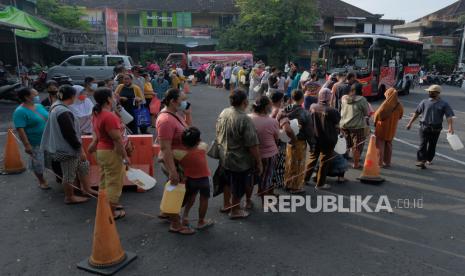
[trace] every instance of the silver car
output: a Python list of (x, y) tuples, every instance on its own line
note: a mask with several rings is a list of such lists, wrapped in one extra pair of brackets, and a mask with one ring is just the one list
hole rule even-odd
[(80, 84), (84, 83), (84, 79), (89, 76), (93, 77), (97, 80), (104, 80), (109, 78), (113, 78), (113, 70), (116, 65), (122, 65), (128, 69), (132, 67), (133, 62), (131, 57), (123, 55), (76, 55), (70, 57), (58, 65), (50, 68), (47, 75), (47, 80), (49, 80), (56, 76), (63, 75), (69, 76), (75, 84)]

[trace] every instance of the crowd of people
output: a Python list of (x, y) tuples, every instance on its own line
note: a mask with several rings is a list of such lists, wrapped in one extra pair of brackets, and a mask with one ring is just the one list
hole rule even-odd
[[(153, 126), (156, 130), (156, 139), (161, 149), (158, 160), (171, 185), (186, 184), (183, 214), (168, 214), (160, 213), (159, 217), (170, 221), (169, 231), (185, 235), (195, 234), (188, 215), (199, 193), (200, 197), (199, 214), (196, 228), (201, 230), (215, 223), (206, 217), (211, 190), (207, 155), (220, 161), (213, 175), (213, 195), (223, 194), (222, 213), (228, 213), (231, 219), (242, 219), (248, 217), (253, 206), (252, 195), (256, 184), (258, 196), (274, 195), (277, 188), (295, 195), (305, 193), (304, 186), (314, 182), (316, 191), (332, 189), (326, 177), (337, 177), (337, 182), (346, 182), (345, 174), (351, 159), (353, 169), (361, 169), (364, 145), (371, 132), (370, 124), (373, 124), (379, 156), (379, 166), (391, 167), (392, 145), (399, 121), (403, 116), (403, 107), (394, 88), (385, 91), (385, 100), (375, 112), (363, 94), (363, 86), (357, 82), (355, 73), (332, 74), (326, 82), (319, 82), (316, 72), (302, 70), (297, 63), (290, 63), (283, 72), (259, 62), (251, 68), (237, 65), (214, 65), (216, 85), (230, 90), (229, 105), (217, 118), (215, 139), (210, 146), (201, 141), (201, 131), (193, 125), (192, 110), (182, 87), (186, 79), (181, 70), (174, 69), (156, 74), (155, 78), (138, 66), (127, 72), (124, 68), (115, 68), (115, 78), (100, 82), (92, 77), (86, 78), (84, 85), (59, 85), (52, 80), (46, 84), (47, 97), (41, 101), (38, 92), (31, 88), (22, 88), (18, 94), (22, 103), (13, 114), (14, 123), (26, 152), (30, 157), (30, 169), (36, 177), (41, 189), (49, 189), (44, 173), (45, 167), (50, 168), (63, 186), (66, 205), (86, 202), (89, 195), (96, 196), (97, 192), (90, 187), (88, 154), (95, 154), (101, 173), (100, 189), (106, 189), (115, 220), (127, 215), (120, 202), (125, 168), (130, 165), (130, 157), (133, 149), (127, 134), (147, 133), (147, 128)], [(433, 159), (443, 117), (448, 117), (449, 133), (453, 133), (453, 112), (449, 105), (440, 98), (441, 87), (433, 86), (428, 89), (429, 98), (421, 102), (407, 127), (409, 130), (418, 116), (422, 114), (420, 134), (422, 141), (417, 158), (417, 166), (425, 168)], [(153, 113), (149, 125), (139, 125), (136, 110), (146, 107), (156, 100), (161, 100), (161, 109)], [(341, 136), (347, 141), (347, 150), (345, 154), (336, 153), (334, 149)], [(83, 148), (81, 135), (92, 135), (92, 141), (88, 149)], [(122, 112), (130, 113), (135, 119), (124, 123)], [(77, 196), (75, 187), (82, 193)]]

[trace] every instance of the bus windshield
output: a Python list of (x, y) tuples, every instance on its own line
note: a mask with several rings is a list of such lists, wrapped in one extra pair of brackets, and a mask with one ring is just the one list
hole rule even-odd
[(370, 74), (369, 73), (371, 68), (371, 59), (369, 50), (373, 42), (372, 38), (340, 38), (336, 39), (332, 39), (330, 43), (330, 51), (328, 61), (328, 66), (329, 72), (340, 72), (355, 71), (359, 77), (364, 77)]

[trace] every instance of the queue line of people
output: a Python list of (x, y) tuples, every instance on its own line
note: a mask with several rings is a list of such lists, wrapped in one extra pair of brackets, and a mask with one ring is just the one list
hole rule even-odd
[[(241, 219), (250, 216), (249, 209), (253, 208), (252, 197), (254, 184), (258, 185), (258, 196), (274, 195), (274, 189), (283, 188), (293, 194), (303, 193), (305, 184), (315, 180), (315, 190), (324, 190), (332, 188), (326, 181), (327, 175), (337, 176), (340, 182), (347, 181), (344, 177), (346, 159), (333, 151), (340, 132), (346, 137), (348, 146), (353, 155), (353, 169), (359, 169), (364, 142), (369, 134), (369, 117), (374, 114), (375, 132), (380, 153), (379, 165), (389, 167), (391, 163), (392, 143), (403, 109), (395, 89), (391, 88), (385, 94), (386, 99), (375, 113), (362, 94), (362, 86), (356, 82), (353, 74), (332, 76), (315, 94), (317, 80), (312, 72), (309, 80), (300, 80), (301, 70), (295, 67), (297, 82), (289, 97), (283, 91), (254, 91), (255, 99), (251, 102), (250, 90), (234, 89), (229, 96), (230, 106), (222, 111), (217, 120), (215, 141), (208, 151), (201, 139), (200, 130), (193, 126), (191, 109), (185, 94), (176, 87), (169, 88), (163, 94), (163, 107), (156, 119), (157, 140), (161, 147), (159, 161), (171, 184), (186, 183), (185, 209), (182, 214), (160, 214), (160, 218), (170, 220), (169, 232), (187, 235), (195, 233), (189, 221), (189, 213), (195, 201), (196, 195), (201, 194), (197, 229), (203, 229), (215, 223), (206, 217), (210, 194), (209, 171), (206, 154), (219, 160), (218, 177), (224, 196), (221, 212), (228, 213), (231, 219)], [(60, 87), (51, 82), (47, 84), (48, 97), (42, 102), (48, 106), (48, 110), (40, 102), (37, 91), (30, 88), (21, 88), (19, 95), (22, 102), (13, 115), (16, 128), (30, 158), (30, 168), (38, 179), (40, 189), (47, 189), (48, 185), (43, 175), (46, 156), (52, 161), (52, 167), (63, 185), (67, 204), (87, 202), (86, 194), (97, 194), (89, 185), (89, 164), (80, 136), (84, 134), (93, 134), (92, 142), (87, 152), (96, 155), (98, 164), (101, 168), (100, 188), (106, 188), (115, 220), (126, 216), (124, 208), (119, 202), (123, 184), (124, 168), (129, 165), (128, 138), (124, 129), (134, 127), (124, 125), (118, 111), (119, 104), (128, 111), (147, 101), (147, 95), (155, 96), (159, 92), (151, 87), (146, 88), (151, 93), (145, 94), (135, 82), (147, 81), (147, 77), (142, 74), (122, 73), (115, 90), (112, 83), (96, 88), (92, 78), (84, 87), (65, 85)], [(453, 133), (452, 110), (448, 104), (439, 98), (440, 87), (432, 87), (427, 90), (431, 98), (420, 103), (414, 116), (408, 126), (421, 114), (425, 114), (421, 122), (422, 144), (418, 152), (418, 165), (422, 168), (433, 159), (439, 123), (444, 115), (448, 118), (449, 132)], [(75, 195), (74, 187), (77, 179), (85, 196)], [(298, 130), (292, 127), (293, 120), (298, 122)], [(311, 178), (313, 170), (317, 172), (315, 179)], [(157, 86), (165, 82), (157, 80)], [(241, 202), (245, 196), (245, 206)], [(91, 129), (87, 128), (90, 119)]]

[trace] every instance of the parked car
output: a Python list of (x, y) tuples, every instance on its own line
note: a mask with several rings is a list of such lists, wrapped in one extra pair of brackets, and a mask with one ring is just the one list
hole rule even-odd
[(103, 80), (113, 77), (113, 70), (115, 66), (119, 64), (124, 65), (128, 70), (134, 64), (131, 57), (123, 55), (76, 55), (70, 57), (58, 65), (50, 68), (47, 75), (47, 80), (53, 79), (54, 76), (59, 75), (64, 75), (68, 76), (77, 84), (82, 84), (86, 76), (91, 76), (99, 80)]

